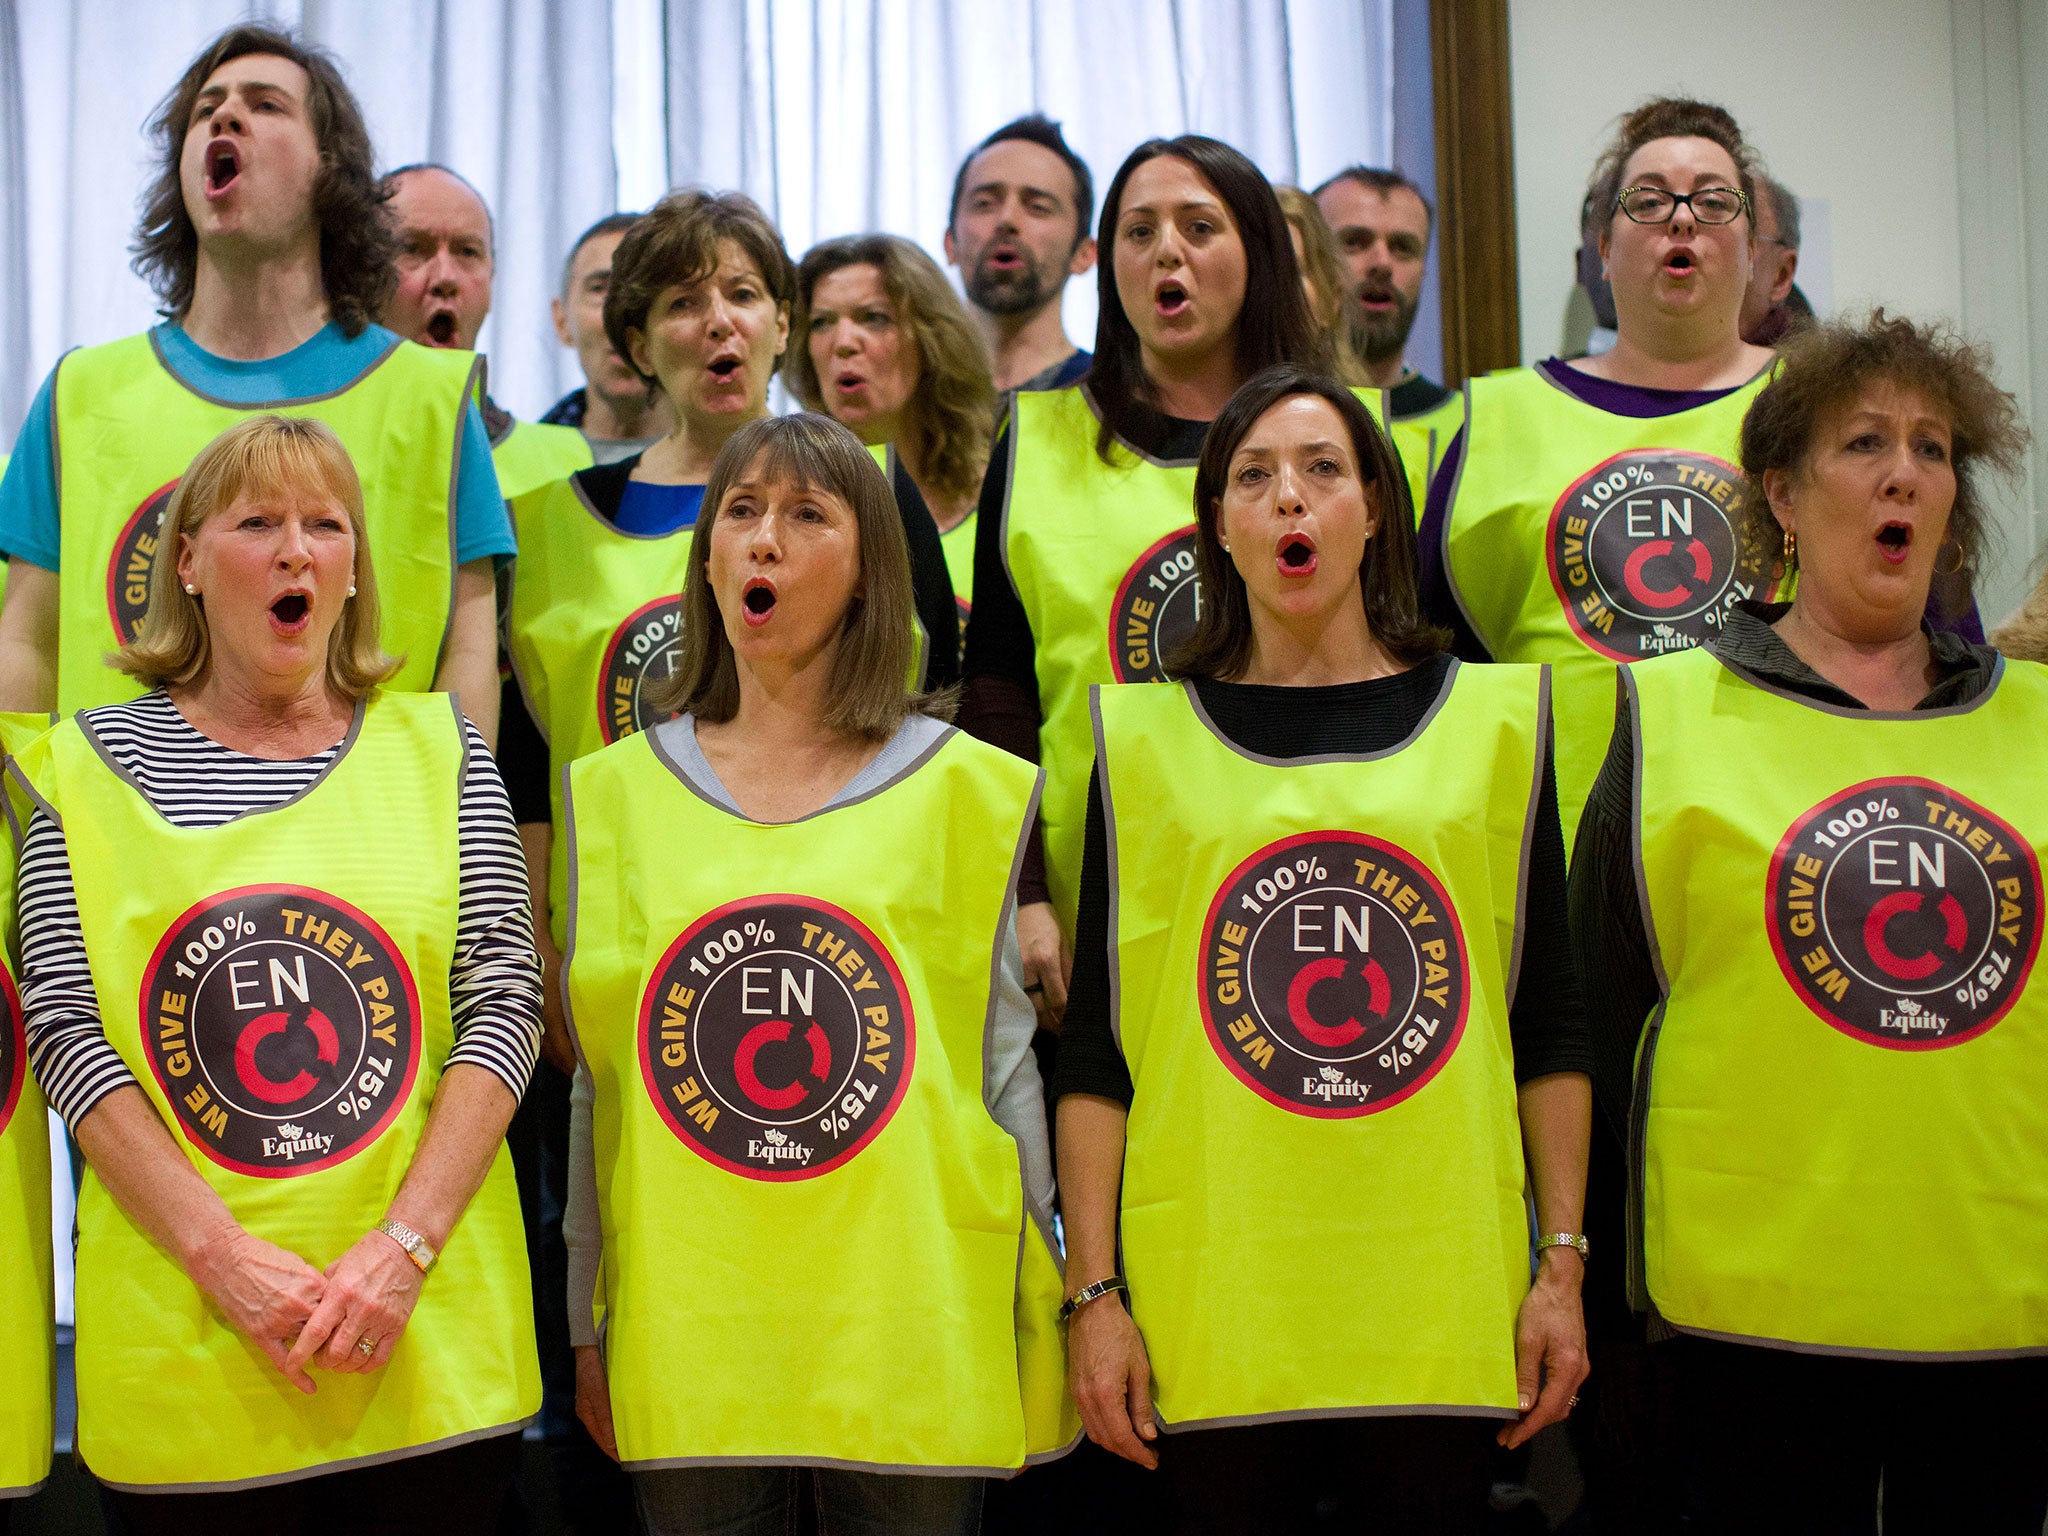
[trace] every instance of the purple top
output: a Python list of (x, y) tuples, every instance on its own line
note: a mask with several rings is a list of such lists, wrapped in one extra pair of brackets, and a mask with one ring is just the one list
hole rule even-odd
[[(1423, 520), (1418, 531), (1418, 573), (1424, 614), (1453, 633), (1453, 653), (1466, 660), (1487, 661), (1494, 659), (1467, 622), (1450, 587), (1444, 556), (1445, 536), (1452, 495), (1463, 459), (1465, 430), (1462, 425), (1447, 447), (1429, 487)], [(1544, 377), (1581, 402), (1609, 414), (1640, 419), (1658, 418), (1687, 411), (1723, 398), (1734, 390), (1677, 390), (1635, 386), (1595, 377), (1554, 356), (1534, 366)], [(1931, 598), (1927, 618), (1933, 630), (1956, 633), (1975, 644), (1984, 643), (1981, 622), (1973, 597), (1962, 612), (1951, 617), (1940, 612)]]

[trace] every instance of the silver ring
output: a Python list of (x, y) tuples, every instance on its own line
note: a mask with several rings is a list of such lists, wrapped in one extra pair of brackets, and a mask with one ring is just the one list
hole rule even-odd
[(377, 1348), (377, 1342), (366, 1335), (359, 1339), (356, 1348), (358, 1352), (366, 1357), (374, 1356)]

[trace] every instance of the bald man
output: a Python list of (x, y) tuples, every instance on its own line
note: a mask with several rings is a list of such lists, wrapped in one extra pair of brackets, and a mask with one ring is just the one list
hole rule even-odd
[[(384, 179), (390, 195), (385, 208), (399, 234), (398, 285), (380, 317), (387, 328), (426, 347), (472, 350), (491, 308), (494, 273), (494, 225), (484, 199), (465, 179), (441, 165), (421, 164), (399, 168)], [(592, 464), (591, 451), (581, 434), (569, 428), (518, 421), (491, 399), (486, 388), (481, 407), (501, 490), (507, 500)]]

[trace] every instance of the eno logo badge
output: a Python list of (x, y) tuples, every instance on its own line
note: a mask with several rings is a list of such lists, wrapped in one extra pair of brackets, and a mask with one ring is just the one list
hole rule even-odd
[(408, 1098), (421, 1056), (421, 1017), (415, 980), (393, 943), (372, 919), (348, 904), (306, 888), (278, 885), (240, 888), (207, 898), (187, 911), (166, 932), (144, 973), (141, 1002), (145, 1054), (187, 1139), (222, 1167), (261, 1177), (285, 1177), (314, 1172), (354, 1156), (377, 1138)]
[(1112, 607), (1109, 646), (1114, 675), (1119, 682), (1157, 681), (1165, 676), (1161, 657), (1192, 635), (1199, 611), (1194, 526), (1189, 526), (1158, 541), (1134, 562), (1120, 584)]
[(148, 495), (127, 521), (116, 541), (107, 574), (107, 594), (110, 619), (119, 643), (129, 644), (138, 636), (149, 599), (149, 585), (163, 518), (178, 481), (174, 479)]
[(889, 1120), (901, 1100), (914, 1057), (915, 1028), (903, 982), (892, 958), (863, 924), (835, 906), (800, 896), (775, 894), (731, 903), (697, 920), (669, 947), (650, 980), (640, 1012), (640, 1056), (647, 1090), (672, 1132), (709, 1162), (750, 1178), (785, 1181), (812, 1178), (844, 1163), (866, 1146)]
[(4, 1134), (11, 1122), (24, 1086), (26, 1066), (25, 1029), (17, 992), (11, 977), (4, 967), (0, 967), (0, 1134)]
[(1264, 1098), (1296, 1113), (1329, 1118), (1352, 1117), (1381, 1111), (1418, 1090), (1454, 1051), (1469, 1009), (1470, 969), (1457, 916), (1435, 877), (1398, 848), (1368, 835), (1326, 830), (1274, 842), (1242, 863), (1222, 885), (1211, 904), (1203, 934), (1200, 983), (1202, 1012), (1212, 1046), (1233, 1073)]
[(1731, 517), (1738, 473), (1732, 465), (1709, 455), (1663, 448), (1620, 453), (1592, 469), (1560, 496), (1551, 513), (1546, 548), (1550, 580), (1576, 634), (1595, 651), (1622, 662), (1689, 648), (1712, 636), (1735, 603), (1756, 595), (1764, 583), (1760, 563), (1740, 556)]
[(607, 744), (660, 723), (661, 718), (641, 702), (645, 683), (665, 679), (673, 672), (680, 650), (681, 597), (673, 595), (654, 600), (635, 611), (615, 630), (602, 658), (598, 704), (601, 733)]
[(1783, 837), (1770, 865), (1767, 922), (1780, 969), (1797, 994), (1824, 1021), (1860, 1040), (1900, 1049), (1950, 1046), (1990, 1030), (2023, 991), (2041, 939), (2042, 878), (2033, 850), (2009, 825), (1982, 807), (1928, 780), (1874, 779), (1838, 793), (1801, 817)]

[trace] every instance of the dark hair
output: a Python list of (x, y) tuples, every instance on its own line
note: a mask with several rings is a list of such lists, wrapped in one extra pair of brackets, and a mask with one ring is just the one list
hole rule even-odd
[(869, 234), (824, 241), (807, 252), (799, 266), (784, 384), (808, 409), (826, 414), (821, 386), (809, 349), (810, 310), (816, 286), (828, 274), (850, 266), (872, 265), (879, 271), (898, 324), (917, 352), (919, 377), (909, 403), (907, 431), (918, 439), (908, 445), (921, 477), (942, 495), (970, 498), (984, 478), (996, 395), (984, 343), (943, 271), (922, 248), (898, 235)]
[(1073, 248), (1077, 249), (1090, 227), (1095, 212), (1092, 176), (1088, 166), (1066, 142), (1060, 124), (1041, 113), (1034, 113), (1014, 120), (990, 133), (963, 158), (957, 171), (949, 202), (947, 225), (949, 231), (954, 227), (969, 168), (977, 156), (1000, 143), (1014, 141), (1034, 143), (1052, 152), (1064, 162), (1073, 177), (1076, 220)]
[(1167, 420), (1156, 405), (1153, 387), (1143, 368), (1138, 336), (1122, 306), (1115, 279), (1114, 242), (1125, 187), (1139, 166), (1167, 154), (1187, 162), (1214, 187), (1236, 224), (1246, 257), (1246, 287), (1237, 323), (1237, 367), (1241, 380), (1281, 362), (1320, 368), (1328, 363), (1328, 344), (1308, 307), (1286, 220), (1270, 183), (1241, 152), (1213, 138), (1193, 134), (1141, 143), (1124, 161), (1105, 194), (1098, 230), (1098, 321), (1093, 360), (1085, 381), (1101, 421), (1095, 448), (1104, 463), (1114, 463), (1114, 441), (1155, 441)]
[[(792, 306), (796, 287), (794, 267), (774, 225), (756, 203), (739, 192), (716, 193), (697, 189), (670, 193), (634, 223), (614, 253), (611, 280), (604, 307), (605, 332), (616, 354), (638, 373), (626, 333), (645, 329), (649, 310), (664, 287), (700, 283), (717, 269), (719, 243), (731, 239), (755, 262), (777, 306)], [(648, 384), (657, 382), (651, 374), (640, 374)]]
[(1346, 425), (1363, 482), (1372, 492), (1377, 527), (1366, 543), (1359, 568), (1364, 609), (1373, 638), (1396, 659), (1411, 665), (1447, 647), (1451, 637), (1422, 617), (1417, 570), (1416, 535), (1403, 472), (1387, 436), (1352, 389), (1323, 373), (1287, 364), (1264, 369), (1237, 389), (1208, 431), (1197, 467), (1194, 493), (1199, 614), (1194, 632), (1165, 662), (1170, 674), (1227, 680), (1241, 675), (1250, 660), (1253, 636), (1247, 587), (1221, 543), (1220, 516), (1231, 460), (1260, 417), (1289, 397), (1312, 396), (1330, 403)]
[(621, 211), (606, 215), (587, 228), (576, 238), (563, 262), (560, 289), (564, 298), (568, 295), (577, 256), (590, 241), (605, 235), (630, 229), (642, 215), (638, 213)]
[(2018, 477), (2030, 435), (2014, 399), (1994, 382), (1990, 353), (1966, 343), (1945, 325), (1920, 325), (1904, 317), (1889, 317), (1880, 307), (1860, 323), (1840, 320), (1811, 324), (1783, 342), (1778, 371), (1749, 407), (1741, 432), (1742, 477), (1737, 505), (1738, 530), (1754, 555), (1770, 566), (1782, 564), (1783, 536), (1764, 487), (1764, 475), (1772, 469), (1797, 476), (1805, 470), (1817, 436), (1829, 418), (1852, 406), (1873, 383), (1888, 383), (1924, 396), (1947, 416), (1952, 436), (1951, 460), (1957, 487), (1947, 531), (1961, 553), (1959, 574), (1974, 579), (1991, 529), (1978, 484), (1983, 466), (2009, 479)]
[(477, 187), (465, 177), (447, 165), (436, 162), (416, 162), (396, 168), (386, 173), (379, 181), (380, 195), (387, 201), (397, 193), (400, 179), (406, 175), (423, 172), (437, 172), (453, 179), (471, 193), (485, 213), (491, 257), (494, 261), (497, 250), (495, 232), (495, 219), (488, 201)]
[(192, 301), (197, 271), (198, 235), (185, 207), (179, 166), (193, 107), (208, 78), (226, 63), (250, 55), (273, 55), (297, 64), (308, 75), (307, 105), (321, 160), (311, 199), (319, 227), (322, 282), (331, 317), (346, 337), (358, 336), (380, 310), (396, 283), (397, 238), (383, 212), (386, 194), (374, 175), (374, 154), (360, 110), (332, 56), (281, 31), (260, 25), (238, 25), (222, 33), (196, 58), (154, 114), (147, 129), (158, 145), (159, 173), (146, 190), (133, 255), (133, 269), (153, 287), (165, 318), (183, 318)]
[(1426, 231), (1434, 232), (1434, 205), (1421, 186), (1398, 169), (1375, 168), (1355, 163), (1339, 171), (1317, 186), (1311, 195), (1319, 199), (1324, 192), (1341, 181), (1348, 181), (1388, 198), (1396, 191), (1404, 189), (1414, 194), (1426, 210)]
[(918, 696), (909, 681), (916, 652), (915, 603), (907, 542), (893, 491), (873, 456), (848, 429), (826, 416), (808, 412), (757, 419), (733, 433), (714, 460), (692, 541), (682, 601), (680, 652), (672, 675), (647, 685), (647, 704), (665, 716), (686, 711), (707, 722), (732, 720), (740, 703), (737, 667), (709, 575), (712, 536), (734, 484), (760, 461), (763, 478), (789, 481), (843, 498), (855, 514), (860, 564), (860, 587), (846, 614), (830, 681), (826, 723), (834, 729), (873, 740), (887, 740), (912, 712), (951, 716), (952, 693)]
[(1760, 174), (1755, 156), (1734, 117), (1721, 106), (1689, 98), (1651, 98), (1617, 120), (1615, 132), (1597, 161), (1587, 187), (1591, 210), (1599, 216), (1594, 228), (1608, 228), (1617, 212), (1616, 201), (1628, 161), (1645, 145), (1663, 138), (1702, 137), (1719, 145), (1730, 155), (1751, 210), (1750, 229), (1753, 236), (1756, 181)]
[(1758, 174), (1755, 179), (1758, 192), (1770, 201), (1775, 223), (1778, 229), (1777, 242), (1785, 248), (1796, 252), (1800, 249), (1801, 235), (1801, 211), (1797, 196), (1781, 182), (1766, 174)]

